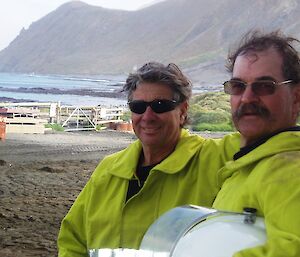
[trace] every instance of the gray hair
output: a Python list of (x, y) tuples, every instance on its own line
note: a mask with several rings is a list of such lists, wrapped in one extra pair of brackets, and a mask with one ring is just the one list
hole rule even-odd
[(173, 97), (175, 101), (182, 102), (187, 101), (190, 99), (192, 92), (192, 85), (190, 81), (182, 72), (177, 65), (171, 63), (167, 65), (162, 64), (157, 62), (149, 62), (140, 67), (136, 72), (130, 73), (127, 79), (122, 91), (127, 93), (128, 100), (132, 100), (132, 94), (140, 84), (145, 83), (153, 83), (162, 84), (170, 87), (174, 93)]

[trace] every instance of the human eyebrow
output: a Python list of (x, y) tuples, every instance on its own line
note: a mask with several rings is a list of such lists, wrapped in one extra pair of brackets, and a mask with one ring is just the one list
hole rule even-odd
[(270, 76), (262, 76), (257, 78), (256, 77), (255, 81), (267, 80), (274, 81), (275, 83), (276, 79)]
[(233, 77), (229, 80), (232, 80), (244, 82), (243, 80), (237, 77)]

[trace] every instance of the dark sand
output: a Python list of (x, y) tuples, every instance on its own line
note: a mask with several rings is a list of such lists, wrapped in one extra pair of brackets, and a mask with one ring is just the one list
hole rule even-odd
[(98, 133), (91, 132), (47, 134), (43, 135), (15, 134), (8, 134), (4, 142), (0, 141), (0, 257), (57, 256), (56, 240), (61, 221), (85, 184), (98, 163), (104, 156), (123, 149), (135, 138), (133, 134), (110, 131), (102, 131)]
[[(124, 148), (135, 139), (134, 134), (111, 131), (100, 131), (102, 132), (58, 133), (41, 135), (37, 134), (8, 134), (4, 142), (0, 141), (0, 257), (16, 257), (57, 256), (56, 240), (62, 218), (65, 216), (75, 199), (86, 183), (96, 166), (103, 157)], [(220, 137), (222, 134), (206, 134), (207, 137)]]

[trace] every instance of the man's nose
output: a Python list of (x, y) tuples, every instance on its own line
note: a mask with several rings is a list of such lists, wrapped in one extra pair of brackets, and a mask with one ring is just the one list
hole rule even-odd
[(149, 105), (148, 107), (147, 105), (147, 107), (144, 113), (143, 114), (143, 119), (150, 119), (154, 118), (156, 114)]
[(244, 92), (242, 93), (241, 100), (244, 103), (248, 103), (256, 101), (258, 101), (258, 96), (253, 92), (252, 87), (251, 85), (247, 85)]

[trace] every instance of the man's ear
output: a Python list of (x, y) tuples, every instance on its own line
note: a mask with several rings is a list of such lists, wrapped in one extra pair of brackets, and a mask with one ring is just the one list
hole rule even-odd
[(187, 112), (188, 106), (188, 102), (186, 101), (185, 100), (182, 104), (182, 110), (185, 115)]
[(184, 102), (180, 104), (180, 123), (182, 126), (185, 122), (187, 115), (188, 106), (188, 102), (186, 101), (184, 101)]
[(293, 90), (294, 98), (294, 109), (296, 113), (297, 114), (294, 114), (298, 116), (300, 112), (300, 83), (298, 83), (298, 84), (294, 86)]

